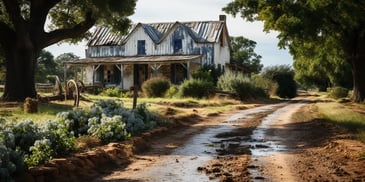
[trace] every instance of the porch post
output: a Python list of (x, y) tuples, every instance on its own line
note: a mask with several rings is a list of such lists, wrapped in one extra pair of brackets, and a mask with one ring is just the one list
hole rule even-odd
[(92, 79), (92, 85), (96, 84), (95, 83), (95, 65), (93, 65)]
[(66, 85), (67, 71), (67, 66), (68, 65), (64, 64), (64, 85)]
[(98, 70), (101, 65), (96, 65), (98, 66), (93, 65), (92, 79), (92, 85), (96, 84), (95, 83), (95, 70), (96, 72), (97, 68)]
[(121, 82), (120, 85), (121, 83), (121, 88), (124, 89), (124, 65), (122, 64), (120, 65), (121, 69), (120, 72), (121, 70)]
[(124, 89), (124, 65), (122, 64), (121, 63), (120, 68), (118, 65), (114, 65), (120, 70), (121, 76), (120, 74), (121, 78), (120, 85), (121, 89)]
[(186, 68), (187, 70), (187, 78), (189, 81), (190, 77), (190, 61), (188, 61), (187, 64)]

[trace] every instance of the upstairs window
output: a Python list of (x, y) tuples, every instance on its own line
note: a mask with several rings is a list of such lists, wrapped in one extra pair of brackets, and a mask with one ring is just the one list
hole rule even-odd
[(138, 40), (137, 45), (137, 54), (140, 55), (146, 55), (145, 44), (145, 40)]
[(182, 39), (175, 39), (174, 42), (174, 52), (175, 54), (182, 53)]

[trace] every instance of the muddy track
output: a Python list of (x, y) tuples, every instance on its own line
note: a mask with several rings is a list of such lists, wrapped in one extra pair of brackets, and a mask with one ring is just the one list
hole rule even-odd
[(129, 165), (106, 169), (103, 173), (89, 181), (317, 181), (365, 181), (365, 162), (357, 157), (359, 153), (365, 151), (365, 145), (350, 139), (346, 132), (332, 125), (317, 120), (293, 121), (290, 116), (295, 112), (311, 112), (312, 103), (305, 103), (292, 102), (265, 106), (256, 108), (226, 113), (216, 117), (203, 118), (201, 122), (183, 129), (177, 129), (165, 135), (158, 136), (148, 140), (149, 150), (133, 156)]
[[(177, 133), (150, 142), (150, 150), (135, 156), (131, 165), (126, 168), (122, 168), (107, 172), (108, 174), (100, 177), (94, 181), (172, 181), (209, 181), (214, 179), (218, 179), (217, 169), (215, 169), (214, 176), (209, 175), (209, 169), (204, 165), (212, 161), (218, 156), (249, 156), (250, 150), (248, 146), (241, 146), (237, 143), (243, 141), (251, 135), (253, 130), (260, 124), (262, 119), (279, 108), (283, 107), (287, 104), (268, 105), (261, 107), (240, 111), (226, 113), (212, 119), (201, 122)], [(222, 173), (223, 173), (225, 166), (220, 166)], [(230, 174), (224, 174), (232, 176), (238, 174)], [(247, 162), (250, 160), (247, 157)]]

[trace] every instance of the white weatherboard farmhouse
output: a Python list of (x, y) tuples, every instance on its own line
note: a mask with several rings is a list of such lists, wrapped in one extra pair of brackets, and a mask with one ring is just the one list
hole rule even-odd
[(130, 29), (126, 35), (111, 32), (109, 28), (103, 27), (97, 27), (87, 44), (86, 57), (87, 58), (75, 61), (65, 63), (68, 67), (73, 65), (82, 66), (84, 69), (85, 75), (82, 80), (85, 85), (93, 85), (114, 86), (124, 89), (128, 89), (133, 86), (142, 84), (146, 80), (155, 76), (162, 76), (167, 78), (174, 84), (179, 84), (185, 79), (189, 79), (191, 71), (198, 70), (203, 64), (214, 65), (224, 70), (230, 62), (230, 53), (229, 36), (225, 20), (225, 16), (221, 15), (217, 21), (180, 22), (166, 23), (140, 23), (132, 25)]

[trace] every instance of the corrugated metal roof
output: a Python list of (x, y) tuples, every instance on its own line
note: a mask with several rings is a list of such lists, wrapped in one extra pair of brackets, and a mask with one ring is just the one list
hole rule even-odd
[(104, 27), (97, 27), (92, 36), (90, 40), (88, 41), (87, 46), (115, 45), (123, 45), (126, 40), (131, 33), (139, 26), (143, 27), (145, 31), (151, 38), (155, 43), (161, 43), (166, 36), (177, 27), (182, 26), (192, 37), (196, 42), (218, 42), (220, 34), (225, 26), (225, 21), (197, 21), (195, 22), (174, 22), (160, 23), (156, 23), (142, 24), (144, 23), (133, 24), (126, 35), (122, 35), (119, 33), (113, 33), (110, 28)]

